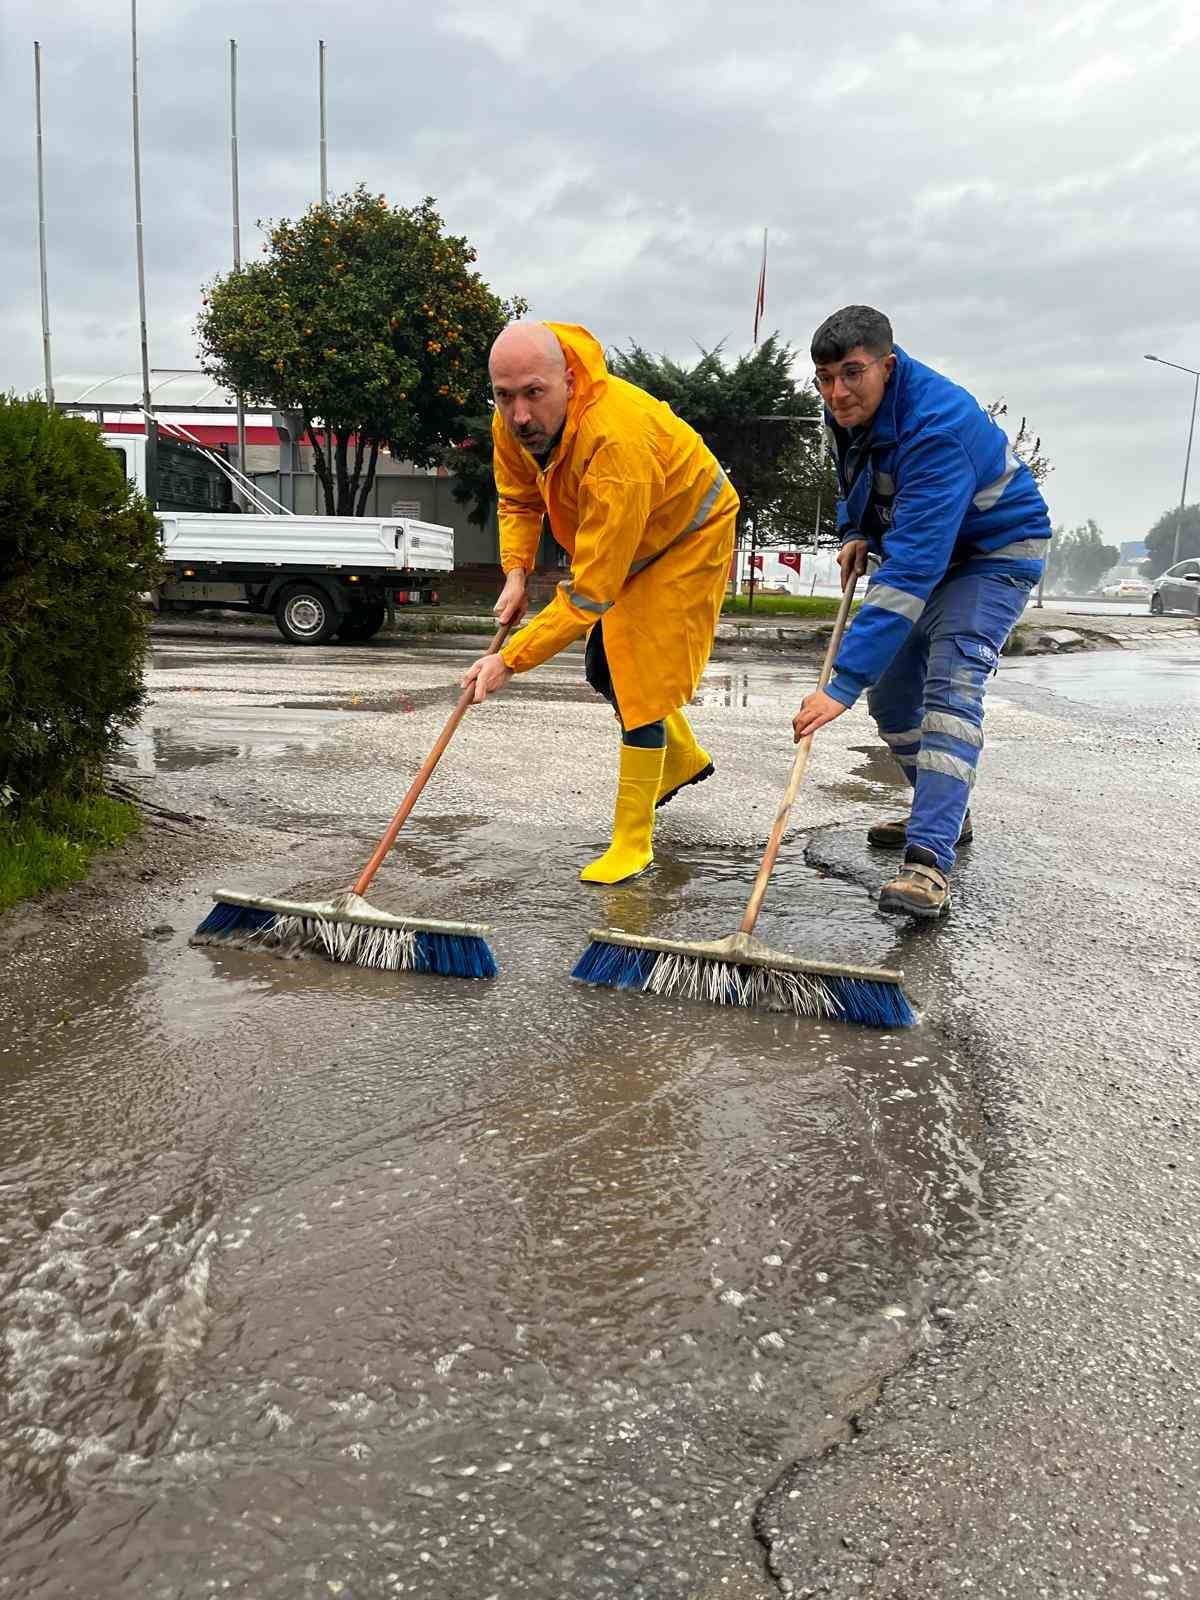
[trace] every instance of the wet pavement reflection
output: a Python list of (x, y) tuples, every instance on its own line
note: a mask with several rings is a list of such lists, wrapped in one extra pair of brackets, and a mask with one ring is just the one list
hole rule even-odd
[[(754, 849), (683, 838), (644, 879), (595, 895), (547, 865), (579, 856), (574, 829), (539, 818), (521, 832), (467, 807), (417, 816), (374, 895), (383, 908), (488, 918), (502, 977), (492, 984), (369, 972), (186, 945), (208, 902), (199, 884), (160, 911), (169, 936), (120, 936), (54, 972), (25, 950), (0, 1040), (4, 1192), (0, 1286), (6, 1547), (0, 1558), (0, 1594), (331, 1596), (680, 1596), (771, 1593), (750, 1528), (754, 1504), (791, 1458), (827, 1438), (870, 1385), (929, 1332), (931, 1315), (966, 1293), (986, 1237), (979, 1114), (965, 1070), (930, 1028), (880, 1033), (591, 990), (567, 976), (595, 924), (697, 939), (734, 930), (757, 859)], [(907, 942), (857, 885), (820, 874), (794, 850), (781, 864), (759, 930), (767, 943), (828, 958), (892, 965)], [(238, 766), (337, 746), (351, 715), (215, 713), (177, 733), (165, 696), (150, 711), (152, 761), (190, 750)], [(309, 894), (329, 880), (297, 876), (294, 861), (257, 867), (247, 887)], [(792, 698), (793, 679), (768, 672), (706, 693)], [(887, 784), (864, 746), (857, 782)]]
[(1004, 687), (1014, 684), (1028, 685), (1066, 701), (1101, 707), (1144, 707), (1164, 710), (1200, 701), (1200, 654), (1190, 653), (1104, 651), (1069, 657), (1065, 660), (1054, 657), (1005, 662), (1001, 669)]

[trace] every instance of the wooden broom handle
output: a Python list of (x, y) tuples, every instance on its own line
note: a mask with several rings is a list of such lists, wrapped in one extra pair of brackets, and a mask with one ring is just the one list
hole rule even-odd
[[(813, 735), (809, 734), (800, 742), (782, 804), (776, 818), (739, 930), (743, 934), (750, 934), (754, 929), (766, 891), (768, 881), (775, 864), (792, 809), (807, 767)], [(852, 574), (845, 587), (817, 682), (817, 691), (825, 689), (831, 675), (833, 664), (842, 641), (857, 582), (857, 574)]]
[[(462, 692), (436, 743), (417, 774), (369, 862), (353, 886), (352, 894), (363, 895), (393, 845), (398, 834), (471, 703), (474, 695), (474, 685), (468, 685)], [(499, 651), (514, 624), (508, 621), (499, 627), (484, 654), (491, 655)]]

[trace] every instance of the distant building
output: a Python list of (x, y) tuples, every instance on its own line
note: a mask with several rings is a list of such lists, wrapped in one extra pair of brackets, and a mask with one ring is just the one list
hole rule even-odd
[(1133, 563), (1146, 560), (1150, 554), (1145, 540), (1123, 541), (1119, 546), (1121, 563)]

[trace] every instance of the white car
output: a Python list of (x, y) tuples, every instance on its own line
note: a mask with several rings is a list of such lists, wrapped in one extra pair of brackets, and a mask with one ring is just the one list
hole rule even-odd
[(1107, 599), (1145, 599), (1152, 593), (1152, 584), (1138, 579), (1123, 579), (1118, 582), (1106, 586), (1101, 589), (1101, 595)]

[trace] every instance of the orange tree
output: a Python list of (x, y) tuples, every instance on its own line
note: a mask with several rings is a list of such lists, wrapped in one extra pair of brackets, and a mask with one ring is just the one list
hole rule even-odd
[[(327, 513), (363, 515), (381, 448), (424, 467), (439, 462), (445, 449), (466, 436), (465, 419), (487, 409), (487, 350), (504, 323), (524, 312), (522, 300), (501, 301), (472, 267), (477, 254), (464, 237), (448, 235), (430, 197), (414, 208), (393, 207), (361, 186), (325, 205), (313, 205), (301, 218), (269, 224), (262, 258), (209, 282), (196, 328), (204, 371), (252, 404), (300, 413), (313, 453)], [(318, 421), (332, 438), (331, 464), (317, 445)]]

